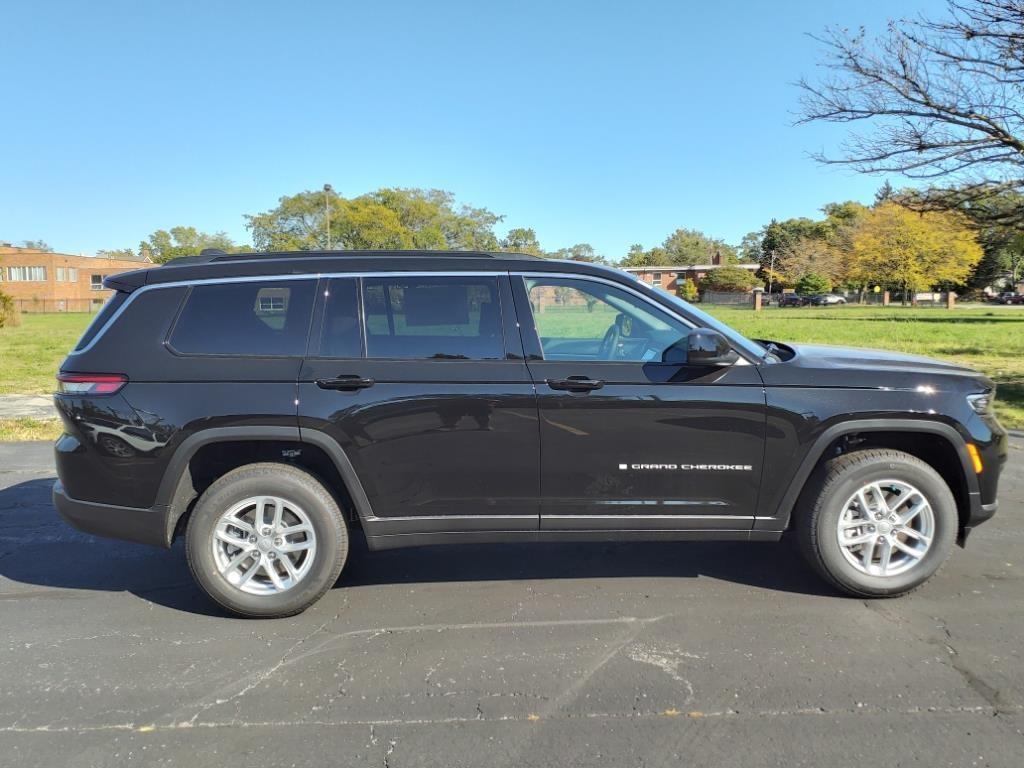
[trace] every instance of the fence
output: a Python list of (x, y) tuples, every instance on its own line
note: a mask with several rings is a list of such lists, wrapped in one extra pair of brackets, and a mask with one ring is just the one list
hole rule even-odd
[(718, 292), (709, 290), (705, 290), (700, 295), (700, 300), (702, 304), (733, 306), (752, 306), (753, 301), (752, 294), (748, 292)]
[(15, 308), (23, 313), (95, 313), (103, 306), (104, 300), (100, 299), (86, 298), (82, 299), (13, 299)]

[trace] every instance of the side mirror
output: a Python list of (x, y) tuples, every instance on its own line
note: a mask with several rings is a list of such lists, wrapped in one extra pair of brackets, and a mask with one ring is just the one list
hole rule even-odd
[(710, 366), (725, 366), (733, 364), (739, 357), (723, 335), (716, 330), (704, 328), (695, 328), (684, 337), (666, 349), (662, 357), (662, 362), (681, 365)]

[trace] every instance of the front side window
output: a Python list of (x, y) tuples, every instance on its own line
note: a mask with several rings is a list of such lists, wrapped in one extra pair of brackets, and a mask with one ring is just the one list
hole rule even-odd
[(526, 286), (537, 333), (545, 359), (630, 362), (660, 362), (665, 350), (688, 334), (689, 329), (685, 324), (632, 293), (602, 282), (574, 278), (526, 278)]
[(368, 278), (363, 281), (363, 293), (367, 356), (373, 358), (396, 359), (471, 360), (497, 360), (505, 357), (497, 277), (430, 276), (426, 277)]
[(170, 346), (179, 353), (226, 356), (304, 356), (315, 287), (315, 280), (289, 280), (285, 281), (248, 281), (194, 286), (189, 293), (170, 337)]

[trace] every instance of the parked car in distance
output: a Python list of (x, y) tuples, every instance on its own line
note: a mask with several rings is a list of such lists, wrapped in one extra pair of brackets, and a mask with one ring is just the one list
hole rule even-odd
[(814, 306), (824, 306), (843, 305), (847, 303), (847, 301), (845, 297), (835, 294), (823, 294), (812, 296), (809, 299), (810, 304)]
[(778, 307), (798, 307), (807, 306), (810, 302), (808, 297), (793, 293), (790, 293), (781, 295), (778, 301)]
[(370, 551), (429, 544), (600, 541), (775, 541), (793, 535), (811, 567), (837, 589), (862, 598), (902, 595), (925, 582), (972, 529), (996, 513), (998, 479), (1008, 452), (1007, 435), (992, 412), (993, 382), (961, 365), (891, 352), (751, 340), (684, 301), (608, 267), (501, 253), (367, 251), (239, 254), (208, 253), (106, 278), (113, 295), (60, 367), (55, 401), (65, 432), (56, 442), (55, 507), (68, 522), (89, 533), (166, 547), (183, 537), (188, 565), (201, 588), (228, 612), (247, 617), (281, 617), (301, 612), (337, 583), (354, 537), (364, 537)]
[(1015, 292), (1002, 292), (995, 297), (995, 302), (1004, 305), (1024, 305), (1024, 294), (1020, 294)]

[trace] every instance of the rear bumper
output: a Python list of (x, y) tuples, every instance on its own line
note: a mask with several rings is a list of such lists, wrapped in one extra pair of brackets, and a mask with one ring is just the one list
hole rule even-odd
[(55, 508), (63, 519), (77, 529), (90, 534), (166, 548), (170, 546), (167, 509), (163, 507), (145, 508), (127, 507), (77, 500), (67, 495), (59, 479), (53, 486), (53, 500)]

